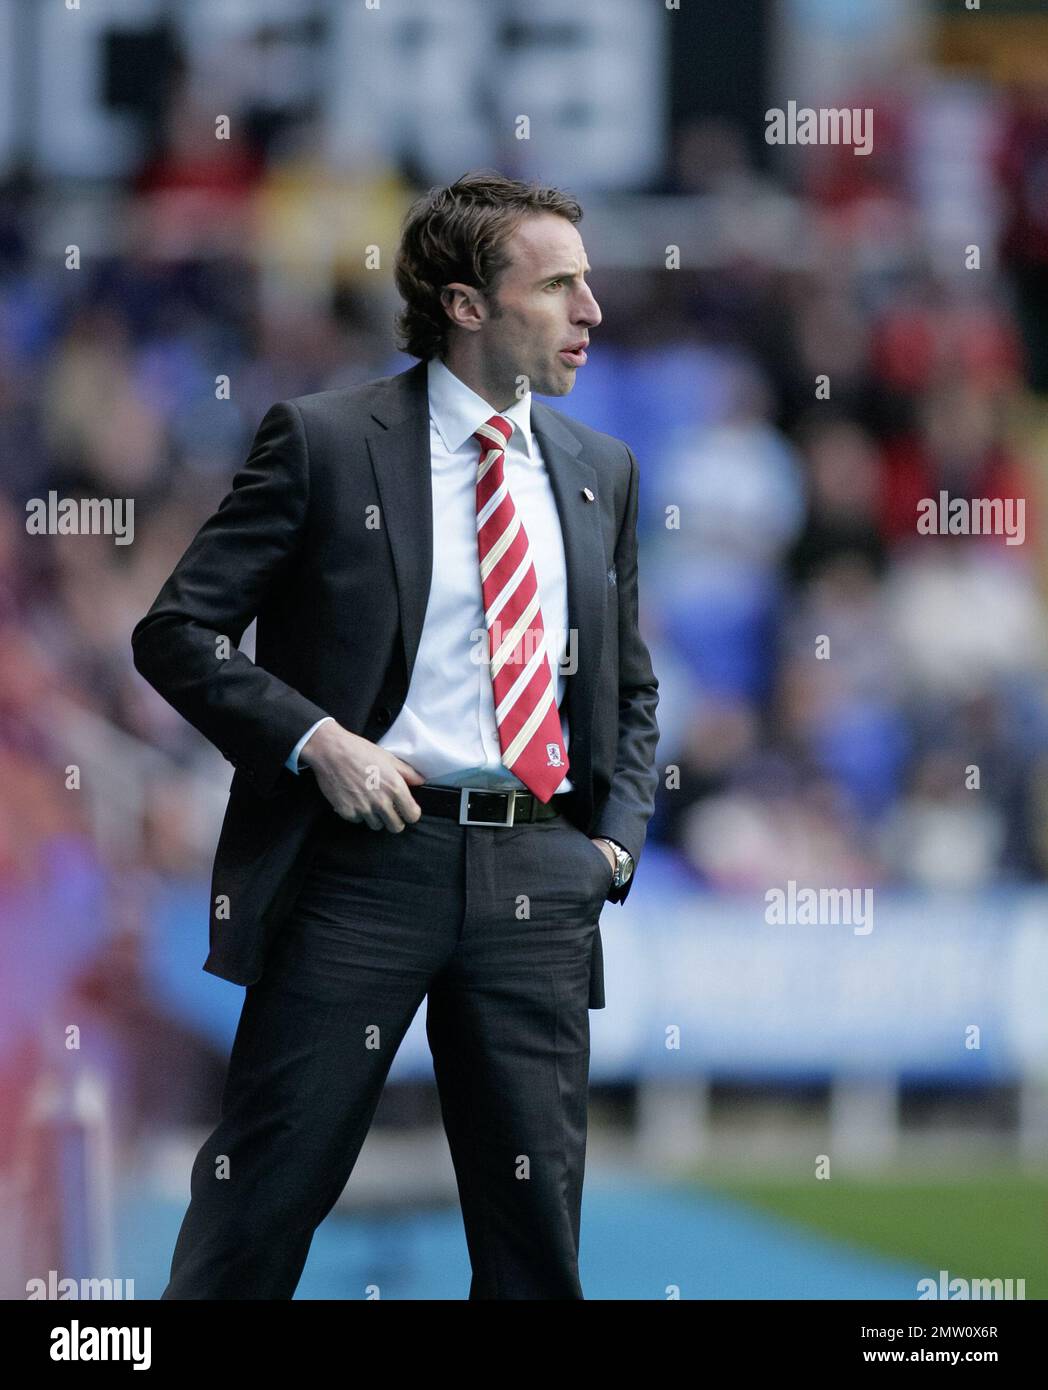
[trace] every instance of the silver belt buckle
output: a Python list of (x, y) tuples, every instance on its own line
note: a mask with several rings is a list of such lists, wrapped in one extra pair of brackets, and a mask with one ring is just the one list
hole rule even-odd
[[(514, 823), (515, 801), (517, 793), (517, 789), (502, 790), (494, 788), (472, 787), (463, 787), (460, 792), (459, 825), (483, 825), (512, 827)], [(468, 804), (469, 794), (474, 793), (499, 794), (507, 796), (507, 818), (503, 820), (482, 820), (468, 818)]]

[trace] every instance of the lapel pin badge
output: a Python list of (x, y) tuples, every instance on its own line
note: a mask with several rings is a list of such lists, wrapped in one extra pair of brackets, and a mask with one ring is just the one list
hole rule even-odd
[(589, 487), (582, 488), (582, 495), (587, 502), (592, 502), (596, 497)]

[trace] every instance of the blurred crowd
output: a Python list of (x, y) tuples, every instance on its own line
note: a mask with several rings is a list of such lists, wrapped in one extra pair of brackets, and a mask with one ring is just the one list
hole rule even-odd
[[(677, 132), (671, 192), (712, 197), (727, 217), (743, 220), (768, 197), (792, 200), (812, 255), (804, 265), (744, 249), (713, 268), (601, 271), (600, 248), (587, 244), (604, 317), (573, 395), (550, 403), (631, 443), (642, 468), (642, 620), (662, 689), (659, 802), (651, 833), (697, 882), (726, 890), (784, 882), (973, 888), (1043, 879), (1048, 871), (1048, 690), (1046, 686), (1044, 481), (1047, 313), (1048, 207), (1042, 183), (1048, 116), (1034, 98), (1010, 111), (985, 168), (1003, 207), (997, 246), (982, 248), (984, 269), (943, 272), (925, 252), (905, 159), (905, 125), (870, 160), (830, 151), (795, 181), (756, 171), (732, 130), (701, 126)], [(273, 401), (400, 371), (413, 362), (393, 350), (389, 271), (369, 277), (348, 263), (316, 285), (292, 254), (310, 184), (301, 166), (256, 144), (194, 139), (194, 111), (174, 108), (167, 138), (121, 195), (124, 237), (76, 271), (42, 260), (33, 241), (38, 189), (16, 178), (0, 198), (0, 681), (0, 871), (18, 875), (50, 835), (84, 827), (63, 785), (42, 713), (52, 692), (172, 758), (172, 768), (221, 770), (217, 755), (134, 671), (128, 637), (194, 533), (223, 497), (262, 416)], [(134, 544), (117, 547), (108, 536), (27, 537), (25, 501), (57, 495), (134, 497)], [(952, 498), (1025, 498), (1025, 543), (998, 536), (918, 535), (917, 504), (946, 490)], [(155, 869), (205, 873), (175, 792), (155, 784), (145, 853)], [(416, 190), (393, 169), (375, 171), (354, 196), (381, 201), (389, 228)], [(285, 264), (253, 255), (260, 235), (292, 246)]]

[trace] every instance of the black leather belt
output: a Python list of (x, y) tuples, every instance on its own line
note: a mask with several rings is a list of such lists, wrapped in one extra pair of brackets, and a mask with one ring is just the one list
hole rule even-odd
[(517, 824), (548, 819), (564, 813), (566, 803), (570, 800), (570, 793), (554, 795), (548, 803), (542, 803), (528, 790), (498, 790), (485, 788), (446, 786), (425, 783), (411, 788), (411, 794), (424, 813), (452, 818), (465, 825), (483, 825), (509, 827)]

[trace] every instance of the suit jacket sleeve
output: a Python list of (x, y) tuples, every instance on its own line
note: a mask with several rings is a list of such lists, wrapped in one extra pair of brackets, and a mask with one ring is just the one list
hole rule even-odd
[(299, 738), (327, 712), (237, 649), (242, 635), (292, 561), (304, 534), (309, 495), (308, 451), (302, 419), (295, 403), (279, 402), (271, 407), (258, 426), (248, 457), (233, 479), (232, 489), (196, 535), (131, 636), (135, 668), (190, 723), (246, 774), (258, 794), (271, 795)]
[[(619, 725), (616, 764), (608, 796), (596, 812), (590, 835), (609, 837), (623, 846), (633, 857), (635, 865), (639, 862), (654, 804), (658, 775), (654, 760), (659, 733), (654, 714), (658, 703), (658, 684), (652, 668), (649, 652), (639, 632), (637, 532), (639, 470), (634, 456), (627, 446), (630, 473), (624, 517), (615, 551), (619, 622)], [(609, 901), (624, 902), (634, 882), (632, 877), (623, 888), (609, 891)]]

